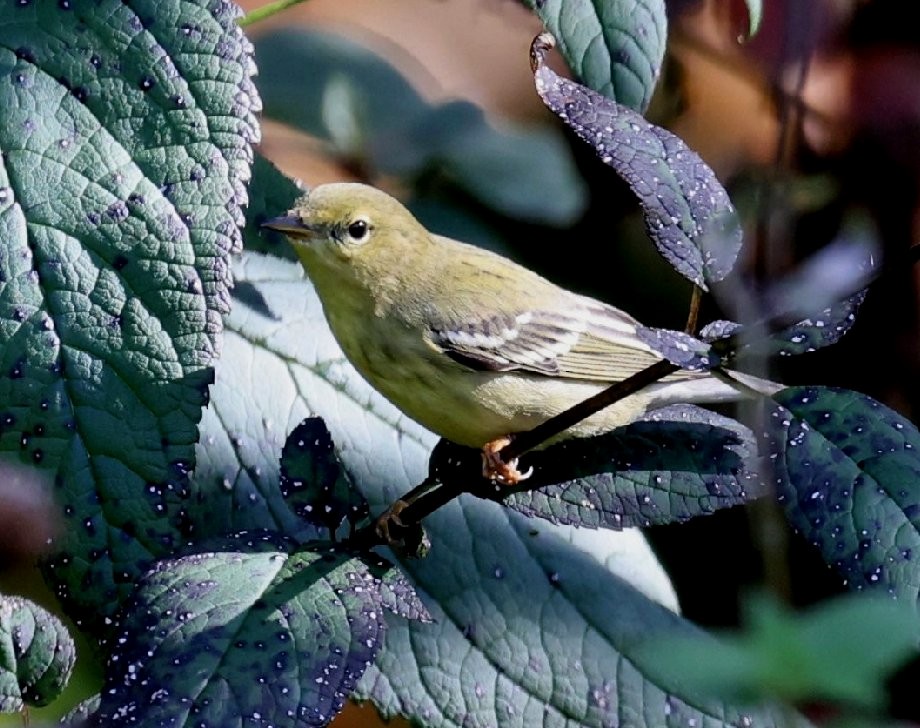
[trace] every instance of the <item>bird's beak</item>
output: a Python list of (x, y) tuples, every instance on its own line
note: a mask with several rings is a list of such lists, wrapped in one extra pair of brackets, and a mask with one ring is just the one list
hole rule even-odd
[(294, 237), (307, 238), (315, 236), (317, 231), (312, 227), (304, 222), (299, 216), (288, 214), (268, 219), (262, 223), (261, 227), (278, 231)]

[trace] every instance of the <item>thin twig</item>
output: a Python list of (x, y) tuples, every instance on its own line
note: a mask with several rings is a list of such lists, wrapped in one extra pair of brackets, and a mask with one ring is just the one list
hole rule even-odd
[(661, 360), (623, 380), (615, 383), (606, 389), (553, 417), (530, 430), (515, 436), (511, 443), (501, 451), (503, 458), (509, 461), (518, 457), (556, 435), (605, 408), (674, 372), (680, 368), (668, 361)]
[(251, 11), (238, 20), (238, 25), (244, 27), (266, 19), (290, 7), (304, 2), (304, 0), (276, 0)]
[(437, 487), (429, 489), (423, 494), (411, 500), (400, 513), (400, 519), (407, 524), (417, 523), (426, 517), (466, 491), (459, 483), (444, 479), (448, 482), (442, 482)]
[(685, 326), (685, 332), (691, 335), (695, 335), (697, 331), (699, 319), (699, 315), (702, 301), (703, 291), (700, 286), (694, 285), (692, 289), (691, 298), (687, 322)]

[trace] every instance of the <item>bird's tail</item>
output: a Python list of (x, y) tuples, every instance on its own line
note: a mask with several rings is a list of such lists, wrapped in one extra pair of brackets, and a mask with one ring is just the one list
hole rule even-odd
[(678, 403), (688, 403), (701, 404), (737, 401), (754, 397), (758, 395), (771, 396), (784, 388), (784, 385), (746, 373), (732, 370), (700, 372), (681, 371), (671, 378), (649, 386), (646, 390), (652, 395), (651, 409)]

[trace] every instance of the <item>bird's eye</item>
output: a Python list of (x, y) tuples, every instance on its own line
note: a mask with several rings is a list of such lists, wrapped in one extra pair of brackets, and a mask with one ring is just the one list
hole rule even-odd
[(358, 219), (348, 225), (347, 232), (353, 241), (361, 242), (367, 235), (369, 231), (369, 225), (364, 219)]

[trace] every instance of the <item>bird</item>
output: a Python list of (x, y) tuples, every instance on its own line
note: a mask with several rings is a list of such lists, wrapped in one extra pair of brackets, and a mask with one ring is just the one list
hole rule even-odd
[[(663, 358), (639, 337), (644, 325), (617, 307), (566, 289), (519, 264), (494, 252), (429, 232), (397, 198), (361, 182), (320, 184), (296, 201), (287, 214), (267, 220), (263, 226), (286, 234), (319, 297), (332, 333), (352, 366), (381, 394), (412, 419), (442, 437), (459, 444), (483, 449), (483, 475), (497, 482), (514, 485), (530, 474), (520, 472), (516, 458), (505, 462), (500, 453), (516, 434), (525, 431)], [(657, 408), (674, 403), (708, 403), (735, 400), (750, 394), (748, 388), (709, 372), (680, 370), (618, 401), (562, 432), (555, 439), (592, 436), (630, 423)]]

